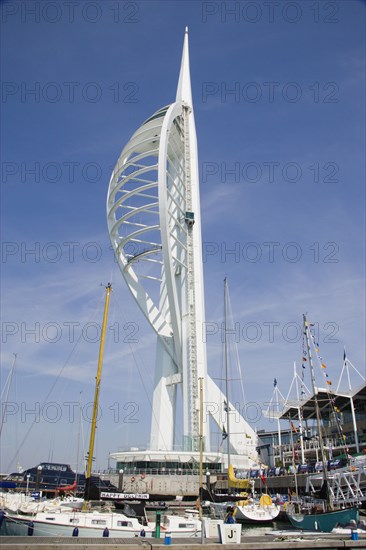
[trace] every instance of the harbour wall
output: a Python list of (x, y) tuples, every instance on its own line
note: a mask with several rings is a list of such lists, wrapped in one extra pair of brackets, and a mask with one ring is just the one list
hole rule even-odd
[[(139, 549), (154, 550), (164, 550), (168, 547), (164, 544), (164, 539), (151, 539), (147, 540), (137, 539), (78, 539), (77, 543), (73, 538), (58, 539), (45, 537), (1, 537), (1, 550), (26, 550), (42, 548), (42, 550), (99, 550), (105, 548), (109, 550), (135, 550)], [(364, 549), (366, 540), (336, 539), (330, 536), (326, 536), (311, 540), (295, 540), (288, 538), (281, 540), (268, 540), (269, 537), (262, 536), (258, 537), (248, 537), (239, 544), (224, 544), (220, 545), (214, 540), (206, 539), (204, 545), (205, 550), (227, 550), (235, 548), (239, 550), (286, 550), (290, 547), (294, 549), (313, 550), (317, 549), (322, 550), (353, 548)], [(201, 547), (200, 538), (194, 539), (177, 539), (172, 541), (171, 547), (177, 550), (190, 550)]]
[[(199, 489), (199, 475), (187, 475), (169, 474), (163, 475), (145, 474), (123, 475), (122, 491), (128, 493), (145, 493), (162, 495), (162, 497), (172, 495), (186, 497), (193, 497), (198, 495)], [(258, 492), (268, 491), (275, 494), (276, 493), (287, 494), (289, 489), (292, 493), (295, 489), (295, 481), (293, 475), (282, 475), (266, 478), (265, 485), (260, 478), (255, 479), (255, 490)], [(209, 482), (212, 490), (226, 492), (227, 490), (227, 481), (226, 477), (222, 476), (211, 475)], [(116, 474), (101, 474), (101, 479), (108, 479), (119, 488), (119, 476)], [(300, 491), (304, 490), (306, 486), (306, 474), (299, 474), (297, 477), (297, 484)], [(204, 476), (203, 484), (206, 489), (206, 477)]]

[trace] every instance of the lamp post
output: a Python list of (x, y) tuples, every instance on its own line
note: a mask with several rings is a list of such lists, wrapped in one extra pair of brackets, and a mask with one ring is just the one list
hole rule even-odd
[(206, 473), (206, 488), (209, 492), (210, 490), (210, 471), (207, 470)]
[(28, 496), (29, 484), (30, 476), (29, 472), (26, 476), (26, 496)]
[(41, 477), (42, 466), (40, 464), (37, 468), (36, 483), (36, 491), (40, 490), (39, 489), (39, 488)]
[(123, 486), (123, 478), (124, 470), (122, 469), (119, 470), (118, 487), (118, 489), (121, 493)]

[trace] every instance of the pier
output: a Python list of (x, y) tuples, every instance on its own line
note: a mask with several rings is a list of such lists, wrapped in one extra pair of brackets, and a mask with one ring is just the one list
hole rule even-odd
[[(353, 548), (365, 549), (366, 545), (366, 535), (359, 535), (359, 540), (352, 540), (350, 535), (327, 534), (321, 533), (315, 536), (301, 533), (297, 535), (285, 536), (271, 536), (267, 535), (255, 536), (249, 536), (245, 535), (245, 539), (239, 544), (219, 544), (218, 540), (206, 539), (202, 545), (200, 538), (179, 538), (173, 540), (170, 546), (176, 550), (183, 550), (198, 549), (203, 546), (207, 550), (231, 549), (246, 550), (279, 550), (291, 548), (296, 549), (316, 549), (323, 550)], [(94, 550), (100, 550), (104, 548), (111, 550), (135, 550), (139, 549), (154, 550), (163, 550), (167, 548), (163, 538), (157, 539), (128, 538), (124, 539), (108, 538), (82, 538), (26, 537), (6, 537), (1, 537), (1, 550)]]

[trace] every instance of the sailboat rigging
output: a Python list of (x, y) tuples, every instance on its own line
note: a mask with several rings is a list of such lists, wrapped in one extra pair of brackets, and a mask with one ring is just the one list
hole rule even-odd
[(327, 461), (326, 460), (320, 411), (318, 396), (318, 390), (316, 386), (313, 359), (310, 341), (310, 330), (311, 324), (304, 313), (303, 318), (303, 326), (306, 343), (306, 351), (309, 364), (312, 388), (319, 444), (322, 467), (322, 472), (323, 482), (322, 487), (317, 496), (323, 500), (322, 505), (320, 510), (318, 506), (319, 502), (314, 499), (290, 505), (287, 511), (288, 518), (294, 527), (301, 529), (330, 532), (338, 525), (346, 525), (353, 521), (358, 521), (358, 511), (356, 506), (346, 508), (344, 507), (336, 509), (333, 499), (332, 491), (329, 490)]
[(226, 276), (224, 282), (224, 324), (225, 336), (224, 340), (225, 374), (226, 398), (225, 408), (226, 410), (226, 433), (225, 431), (227, 446), (228, 474), (228, 492), (232, 499), (235, 497), (242, 502), (238, 502), (235, 511), (235, 516), (237, 520), (251, 523), (263, 523), (272, 521), (280, 514), (280, 508), (272, 503), (272, 499), (269, 495), (265, 494), (261, 496), (259, 503), (254, 501), (254, 487), (252, 487), (253, 499), (249, 502), (247, 492), (237, 495), (231, 495), (236, 489), (247, 490), (252, 486), (248, 479), (237, 479), (231, 462), (230, 445), (230, 440), (231, 432), (230, 427), (229, 370), (228, 314), (228, 284)]

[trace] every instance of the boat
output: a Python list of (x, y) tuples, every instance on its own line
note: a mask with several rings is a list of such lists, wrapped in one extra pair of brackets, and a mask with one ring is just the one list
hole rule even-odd
[(346, 508), (337, 510), (330, 510), (324, 507), (322, 502), (317, 503), (313, 500), (308, 507), (303, 503), (296, 509), (296, 505), (287, 511), (287, 515), (293, 527), (304, 530), (327, 532), (331, 532), (337, 527), (347, 527), (353, 523), (357, 524), (358, 520), (358, 509), (355, 507)]
[[(244, 494), (244, 498), (236, 503), (234, 510), (234, 514), (236, 521), (254, 524), (261, 524), (273, 521), (280, 514), (280, 507), (273, 503), (271, 497), (267, 494), (262, 494), (259, 499), (255, 499), (254, 482), (247, 479), (240, 479), (236, 478), (233, 466), (230, 462), (230, 441), (229, 414), (227, 414), (227, 429), (228, 461), (228, 484), (229, 488), (242, 489), (251, 489), (251, 498), (248, 493)], [(228, 288), (227, 279), (225, 276), (224, 283), (224, 301), (225, 323), (225, 356), (226, 378), (226, 402), (229, 403), (228, 386), (229, 375), (228, 368), (227, 310), (228, 294)]]
[[(274, 504), (270, 495), (263, 493), (259, 498), (255, 498), (254, 480), (242, 479), (236, 478), (233, 466), (229, 464), (228, 475), (228, 486), (246, 490), (250, 489), (250, 494), (246, 491), (237, 496), (237, 500), (234, 507), (236, 521), (241, 523), (260, 524), (264, 524), (272, 522), (278, 517), (281, 511), (280, 505)], [(224, 511), (224, 506), (214, 506), (217, 515), (222, 515)], [(229, 501), (225, 504), (229, 505)]]
[(30, 514), (40, 512), (60, 510), (74, 510), (81, 509), (84, 502), (84, 498), (75, 497), (72, 495), (67, 495), (63, 497), (57, 497), (53, 499), (34, 499), (32, 496), (21, 493), (15, 493), (10, 492), (6, 493), (0, 493), (0, 509), (8, 513), (25, 514)]
[[(9, 474), (2, 483), (3, 487), (7, 483), (12, 483), (11, 488), (28, 492), (40, 492), (44, 495), (55, 495), (62, 492), (65, 494), (71, 491), (80, 495), (84, 494), (85, 488), (85, 473), (78, 474), (70, 468), (70, 464), (49, 462), (42, 462), (37, 465), (25, 470), (20, 473), (16, 472)], [(92, 483), (95, 488), (95, 496), (92, 497), (98, 499), (100, 491), (117, 491), (117, 487), (108, 480), (104, 480), (96, 475), (92, 475), (91, 478)], [(77, 483), (75, 488), (75, 481), (77, 478)]]
[(89, 512), (75, 512), (71, 511), (38, 512), (32, 515), (6, 513), (4, 534), (12, 536), (62, 537), (60, 536), (96, 537), (109, 536), (118, 538), (123, 537), (127, 538), (142, 535), (147, 536), (152, 536), (153, 528), (142, 525), (136, 518), (131, 518), (119, 513), (106, 513), (97, 511)]
[[(5, 513), (5, 525), (3, 534), (12, 536), (63, 537), (89, 537), (94, 538), (103, 537), (124, 538), (141, 537), (148, 538), (157, 537), (157, 527), (154, 522), (142, 523), (135, 517), (129, 517), (121, 513), (92, 511), (68, 511), (61, 510), (52, 512), (38, 512), (32, 515)], [(201, 532), (201, 521), (193, 514), (187, 512), (184, 516), (168, 515), (164, 516), (160, 526), (160, 533), (169, 532), (173, 536), (197, 537)]]
[[(228, 411), (227, 409), (225, 435), (227, 444), (228, 466), (228, 497), (226, 502), (218, 502), (212, 503), (211, 509), (216, 517), (225, 517), (227, 510), (233, 508), (235, 520), (240, 523), (263, 524), (271, 522), (277, 518), (281, 511), (280, 506), (273, 503), (270, 495), (263, 493), (259, 498), (255, 498), (254, 480), (236, 478), (234, 468), (230, 460), (230, 424)], [(230, 403), (229, 396), (229, 358), (227, 321), (228, 301), (228, 286), (227, 279), (225, 276), (224, 283), (224, 327), (225, 335), (224, 344), (226, 391), (226, 404)], [(228, 404), (225, 408), (229, 409)]]
[(258, 501), (253, 501), (253, 499), (249, 499), (243, 503), (239, 502), (236, 505), (236, 512), (235, 516), (237, 520), (244, 523), (257, 524), (264, 524), (273, 522), (280, 514), (280, 508), (278, 505), (274, 504), (270, 495), (263, 494)]
[(320, 410), (315, 383), (315, 377), (312, 353), (310, 339), (311, 341), (310, 331), (311, 323), (307, 321), (305, 313), (303, 316), (303, 332), (306, 343), (303, 347), (304, 354), (308, 353), (304, 360), (308, 360), (310, 370), (315, 409), (321, 456), (323, 484), (320, 490), (316, 496), (307, 497), (303, 499), (297, 498), (295, 502), (289, 504), (286, 513), (287, 517), (293, 526), (298, 529), (315, 531), (330, 532), (337, 527), (343, 527), (348, 525), (352, 522), (358, 522), (358, 509), (356, 505), (347, 506), (347, 501), (340, 500), (335, 501), (332, 491), (329, 490), (329, 484), (327, 462), (325, 456), (324, 444), (322, 436)]

